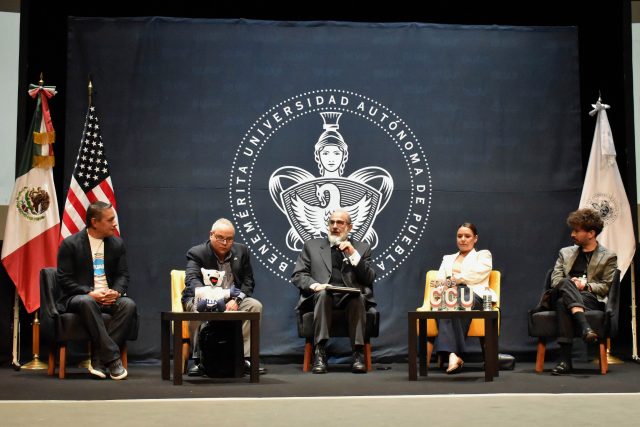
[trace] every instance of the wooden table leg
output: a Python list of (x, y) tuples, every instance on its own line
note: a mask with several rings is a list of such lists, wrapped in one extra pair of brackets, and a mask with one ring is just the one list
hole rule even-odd
[(170, 334), (170, 330), (171, 322), (167, 320), (161, 319), (161, 374), (163, 380), (170, 380), (170, 350), (169, 346)]
[(427, 376), (427, 372), (428, 372), (426, 356), (427, 336), (427, 319), (423, 318), (418, 320), (419, 326), (418, 324), (419, 333), (418, 344), (419, 352), (418, 356), (419, 362), (419, 376)]
[(497, 331), (495, 322), (492, 319), (484, 318), (485, 328), (485, 359), (484, 363), (485, 367), (485, 381), (488, 382), (493, 381), (493, 378), (497, 369), (497, 342), (496, 335)]
[(259, 367), (260, 329), (260, 319), (250, 320), (250, 359), (251, 367), (250, 378), (250, 382), (255, 383), (259, 383)]
[(494, 377), (499, 377), (500, 366), (499, 363), (499, 325), (497, 316), (491, 322), (493, 326), (494, 348), (494, 356), (495, 364)]
[(182, 383), (183, 362), (182, 361), (182, 320), (174, 320), (173, 343), (174, 348), (173, 351), (173, 381), (174, 385), (181, 385)]
[(417, 331), (416, 329), (417, 319), (409, 313), (408, 318), (408, 372), (410, 381), (417, 381), (417, 370), (416, 361)]

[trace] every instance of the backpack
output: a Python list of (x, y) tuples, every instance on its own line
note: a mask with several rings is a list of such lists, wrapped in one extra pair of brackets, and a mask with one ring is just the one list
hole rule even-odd
[(207, 376), (214, 378), (229, 377), (243, 377), (244, 369), (242, 326), (242, 321), (207, 321), (200, 329), (198, 337), (198, 343), (200, 351), (200, 362)]

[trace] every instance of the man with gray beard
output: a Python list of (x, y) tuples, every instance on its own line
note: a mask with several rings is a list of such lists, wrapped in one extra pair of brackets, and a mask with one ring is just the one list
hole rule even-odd
[[(301, 311), (314, 311), (314, 358), (312, 372), (318, 374), (327, 373), (327, 365), (325, 347), (330, 333), (333, 308), (345, 309), (347, 313), (348, 327), (353, 353), (352, 373), (366, 373), (363, 350), (365, 342), (366, 312), (368, 308), (376, 305), (373, 296), (373, 284), (376, 274), (372, 266), (370, 246), (366, 243), (350, 240), (349, 236), (352, 226), (350, 214), (343, 210), (336, 210), (331, 215), (327, 225), (328, 233), (327, 238), (308, 240), (304, 245), (296, 263), (292, 276), (292, 282), (300, 290), (300, 298), (297, 309)], [(361, 293), (336, 292), (328, 288), (332, 287), (358, 288)]]

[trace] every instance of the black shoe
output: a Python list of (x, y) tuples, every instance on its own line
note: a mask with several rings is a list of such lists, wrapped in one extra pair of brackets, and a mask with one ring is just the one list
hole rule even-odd
[(354, 360), (352, 366), (352, 373), (358, 373), (358, 374), (367, 372), (366, 365), (364, 362), (364, 356), (362, 352), (363, 351), (354, 351), (353, 356)]
[(327, 373), (327, 369), (326, 356), (324, 348), (320, 346), (316, 346), (313, 364), (312, 371), (315, 374), (322, 374)]
[(193, 367), (189, 369), (188, 373), (187, 375), (191, 377), (196, 377), (205, 376), (205, 372), (203, 367), (198, 363), (195, 363)]
[(582, 339), (587, 343), (590, 344), (596, 343), (598, 340), (598, 336), (596, 332), (592, 329), (588, 327), (584, 330)]
[[(251, 371), (251, 364), (249, 360), (245, 358), (244, 363), (244, 374), (246, 375), (250, 375)], [(264, 368), (259, 366), (258, 369), (259, 376), (267, 373), (267, 370)]]
[(109, 374), (111, 379), (117, 380), (121, 380), (126, 378), (128, 374), (127, 370), (124, 367), (120, 358), (118, 358), (109, 364), (108, 368)]
[(557, 365), (551, 372), (552, 375), (557, 376), (570, 374), (572, 369), (570, 365), (566, 362), (561, 362), (557, 364)]

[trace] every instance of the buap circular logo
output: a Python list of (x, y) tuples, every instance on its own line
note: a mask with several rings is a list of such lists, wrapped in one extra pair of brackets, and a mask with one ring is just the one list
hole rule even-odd
[(432, 187), (430, 170), (424, 150), (406, 122), (389, 108), (374, 99), (347, 90), (321, 89), (300, 94), (282, 101), (267, 110), (249, 127), (238, 148), (232, 164), (229, 185), (230, 203), (237, 232), (263, 265), (276, 275), (289, 281), (298, 254), (306, 240), (327, 236), (326, 222), (331, 212), (338, 208), (348, 211), (352, 219), (351, 238), (369, 243), (373, 250), (373, 263), (379, 279), (386, 277), (406, 261), (425, 232), (430, 213)]
[(619, 209), (617, 201), (612, 194), (601, 193), (597, 193), (590, 197), (585, 206), (586, 207), (596, 210), (602, 218), (605, 225), (609, 225), (615, 221), (619, 213)]

